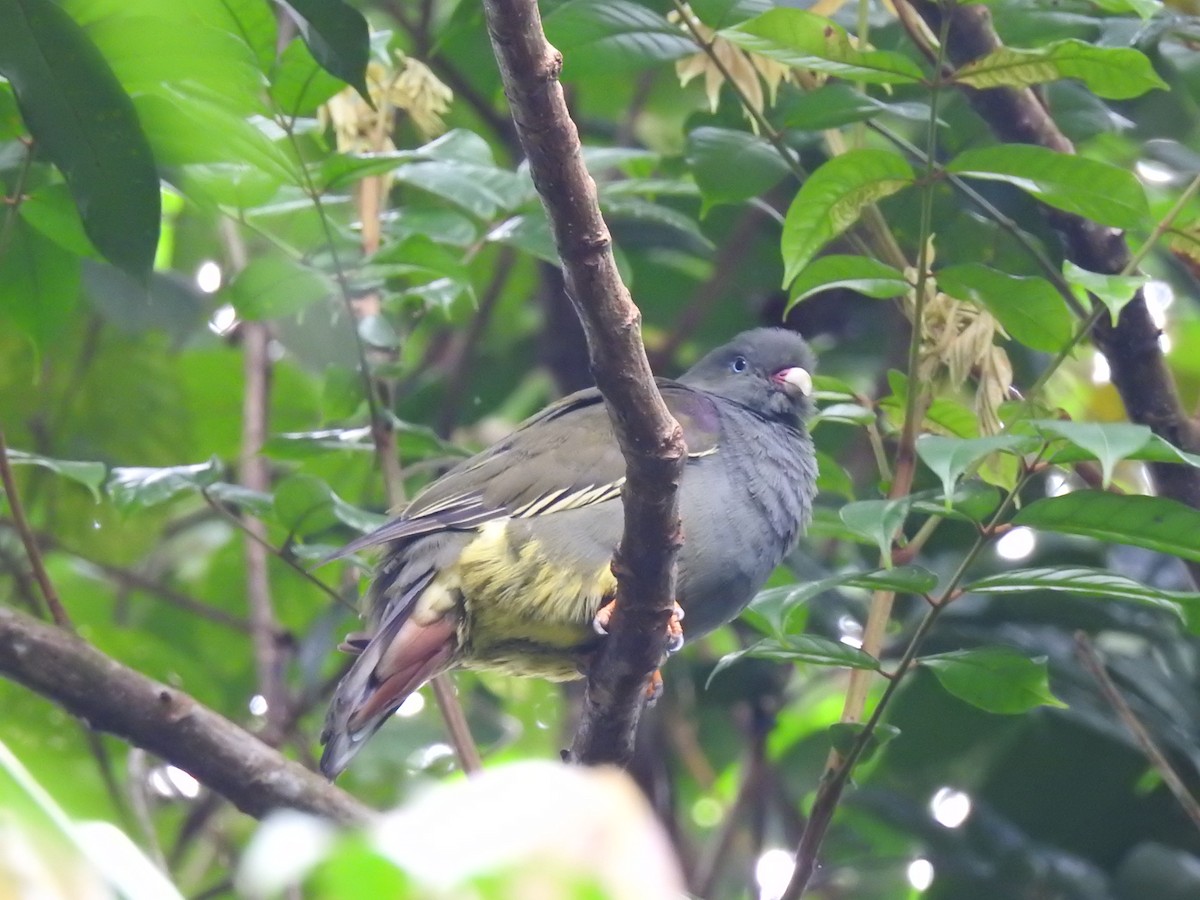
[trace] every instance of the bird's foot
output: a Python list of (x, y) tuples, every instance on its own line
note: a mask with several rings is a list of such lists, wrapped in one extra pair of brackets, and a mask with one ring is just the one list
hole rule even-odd
[(665, 651), (668, 656), (678, 652), (684, 646), (684, 635), (682, 623), (684, 616), (684, 611), (679, 604), (675, 602), (671, 616), (667, 624), (667, 640)]
[[(685, 615), (684, 611), (679, 604), (675, 603), (666, 628), (667, 635), (666, 652), (668, 656), (678, 652), (684, 646), (684, 636), (682, 622)], [(607, 635), (612, 616), (616, 607), (615, 599), (602, 606), (593, 618), (593, 628), (598, 634)], [(661, 677), (659, 677), (659, 684), (661, 690)]]
[(664, 681), (660, 669), (655, 669), (647, 683), (645, 701), (647, 706), (654, 706), (664, 693)]

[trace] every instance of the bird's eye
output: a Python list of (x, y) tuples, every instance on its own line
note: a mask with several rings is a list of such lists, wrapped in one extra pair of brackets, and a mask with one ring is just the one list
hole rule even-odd
[(748, 362), (744, 356), (738, 356), (731, 362), (731, 367), (734, 372), (740, 373), (745, 371), (748, 367)]

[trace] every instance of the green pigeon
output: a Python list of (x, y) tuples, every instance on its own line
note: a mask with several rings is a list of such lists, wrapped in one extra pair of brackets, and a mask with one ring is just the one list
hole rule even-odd
[[(377, 544), (386, 547), (368, 592), (368, 631), (349, 636), (343, 647), (360, 655), (336, 688), (323, 731), (322, 772), (336, 778), (366, 741), (411, 693), (435, 676), (457, 666), (562, 680), (580, 678), (599, 645), (617, 584), (609, 566), (623, 531), (622, 489), (625, 468), (602, 397), (594, 388), (565, 397), (524, 422), (508, 437), (453, 468), (418, 494), (399, 516), (342, 549), (333, 559)], [(665, 403), (682, 428), (689, 451), (678, 494), (684, 541), (678, 557), (675, 637), (698, 637), (731, 620), (744, 609), (808, 525), (816, 488), (817, 464), (805, 422), (812, 409), (813, 353), (798, 334), (780, 328), (761, 328), (743, 333), (705, 356), (678, 380), (657, 379)]]

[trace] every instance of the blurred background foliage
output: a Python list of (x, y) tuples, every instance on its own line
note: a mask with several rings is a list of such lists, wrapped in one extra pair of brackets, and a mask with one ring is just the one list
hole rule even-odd
[[(742, 328), (787, 322), (819, 350), (821, 505), (810, 534), (746, 618), (689, 647), (668, 666), (666, 697), (646, 718), (633, 773), (673, 842), (691, 891), (702, 897), (779, 897), (825, 759), (855, 736), (838, 728), (849, 669), (876, 663), (857, 652), (872, 591), (899, 592), (881, 658), (893, 667), (939, 592), (967, 585), (927, 633), (924, 663), (895, 692), (877, 750), (860, 766), (827, 840), (811, 895), (832, 898), (1179, 898), (1200, 896), (1200, 836), (1081, 662), (1075, 633), (1087, 635), (1137, 717), (1193, 792), (1200, 763), (1196, 594), (1179, 559), (1200, 560), (1196, 512), (1155, 500), (1148, 512), (1121, 502), (1148, 489), (1144, 459), (1196, 461), (1132, 426), (1079, 427), (1126, 420), (1103, 357), (1084, 342), (1057, 368), (1090, 291), (1117, 310), (1142, 286), (1185, 407), (1200, 400), (1200, 204), (1172, 209), (1200, 170), (1200, 23), (1178, 0), (998, 0), (989, 6), (1002, 39), (1025, 54), (949, 75), (938, 88), (890, 2), (773, 7), (765, 0), (697, 0), (684, 10), (657, 0), (571, 0), (541, 4), (548, 37), (564, 55), (563, 82), (657, 372), (672, 375)], [(451, 0), (269, 3), (265, 0), (0, 0), (0, 180), (7, 200), (0, 229), (0, 416), (21, 495), (52, 578), (82, 636), (123, 663), (184, 690), (311, 765), (325, 699), (344, 662), (333, 648), (353, 623), (360, 568), (304, 569), (324, 552), (380, 521), (389, 504), (374, 448), (383, 439), (408, 493), (555, 397), (590, 383), (585, 344), (558, 275), (553, 242), (509, 120), (479, 4)], [(335, 837), (312, 822), (256, 827), (187, 774), (105, 735), (94, 745), (66, 712), (12, 683), (0, 681), (1, 829), (46, 865), (20, 870), (0, 860), (0, 895), (57, 882), (59, 896), (168, 896), (155, 864), (184, 897), (275, 894), (298, 880), (311, 897), (467, 895), (395, 869), (379, 841)], [(568, 743), (579, 691), (467, 672), (454, 680), (486, 765), (555, 757)], [(377, 809), (410, 803), (420, 788), (456, 778), (456, 760), (434, 703), (422, 693), (369, 745), (341, 783)], [(997, 144), (958, 88), (1030, 83), (1085, 160), (1061, 160)], [(1135, 249), (1167, 224), (1132, 282), (1072, 270), (1035, 200), (1126, 230)], [(268, 704), (252, 637), (244, 515), (262, 522), (283, 692)], [(42, 607), (8, 508), (0, 520), (0, 598), (18, 609)], [(895, 441), (914, 410), (924, 436), (911, 497), (887, 507)], [(268, 370), (264, 483), (246, 477), (254, 376)], [(470, 874), (472, 896), (512, 896), (522, 883), (518, 854)], [(559, 886), (564, 896), (635, 896), (570, 861)], [(86, 874), (120, 853), (147, 863), (104, 887)], [(429, 830), (451, 829), (468, 814), (454, 805), (427, 808)], [(908, 567), (864, 578), (909, 539)], [(998, 508), (1028, 524), (979, 536)], [(909, 365), (916, 292), (923, 292), (919, 353)], [(502, 815), (514, 795), (493, 794), (472, 816)], [(974, 199), (952, 185), (942, 166), (970, 182)], [(289, 877), (263, 880), (287, 856)]]

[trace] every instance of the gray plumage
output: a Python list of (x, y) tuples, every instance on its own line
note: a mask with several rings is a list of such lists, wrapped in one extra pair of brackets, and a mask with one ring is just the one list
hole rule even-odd
[[(454, 666), (487, 668), (559, 679), (578, 677), (601, 639), (591, 622), (616, 587), (608, 567), (622, 533), (623, 513), (619, 494), (625, 468), (601, 396), (593, 388), (564, 398), (523, 423), (507, 438), (459, 465), (421, 492), (399, 517), (345, 547), (338, 556), (376, 545), (388, 545), (369, 592), (367, 638), (351, 639), (351, 648), (362, 654), (336, 690), (323, 735), (322, 771), (333, 778), (406, 696), (434, 675)], [(813, 368), (812, 353), (798, 335), (781, 329), (756, 329), (709, 353), (677, 381), (658, 379), (665, 402), (683, 428), (689, 452), (678, 496), (685, 540), (678, 559), (677, 600), (686, 614), (683, 625), (687, 638), (697, 637), (734, 618), (748, 603), (794, 543), (810, 517), (816, 479), (815, 456), (804, 422), (812, 407), (804, 384)]]

